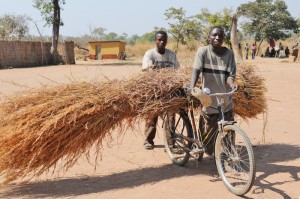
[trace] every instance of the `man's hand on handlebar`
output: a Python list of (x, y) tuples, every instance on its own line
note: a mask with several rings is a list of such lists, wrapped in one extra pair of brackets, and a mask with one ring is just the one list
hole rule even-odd
[(238, 85), (236, 83), (232, 83), (229, 85), (232, 90), (236, 91), (238, 89)]

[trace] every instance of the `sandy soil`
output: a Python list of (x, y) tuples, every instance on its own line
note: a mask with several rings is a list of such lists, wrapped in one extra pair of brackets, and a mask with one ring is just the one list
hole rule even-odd
[[(50, 175), (45, 175), (23, 186), (17, 186), (13, 184), (0, 190), (0, 198), (76, 198), (80, 199), (101, 198), (105, 199), (126, 198), (135, 199), (170, 198), (174, 199), (191, 198), (239, 198), (229, 192), (218, 177), (214, 162), (206, 157), (199, 165), (191, 159), (185, 167), (179, 167), (171, 163), (163, 149), (162, 133), (160, 128), (155, 140), (156, 148), (150, 152), (143, 149), (143, 124), (139, 124), (135, 131), (127, 131), (122, 137), (118, 137), (118, 132), (114, 132), (115, 142), (103, 148), (103, 156), (96, 169), (84, 157), (73, 167), (65, 173)], [(257, 119), (252, 120), (247, 123), (244, 122), (240, 124), (248, 134), (254, 147), (257, 165), (256, 181), (250, 192), (246, 194), (245, 198), (295, 198), (300, 198), (300, 137), (297, 114), (300, 110), (299, 102), (300, 92), (298, 88), (300, 80), (300, 63), (290, 63), (283, 59), (264, 59), (259, 57), (254, 60), (249, 60), (257, 65), (260, 73), (266, 78), (269, 111), (267, 117), (267, 130), (263, 137), (263, 116), (259, 115)], [(112, 78), (126, 78), (140, 71), (139, 63), (128, 63), (79, 62), (72, 66), (54, 66), (22, 69), (0, 70), (0, 77), (1, 85), (0, 90), (1, 94), (11, 94), (28, 87), (38, 87), (47, 84), (55, 84), (65, 82), (83, 80), (94, 80), (105, 79), (105, 76)]]

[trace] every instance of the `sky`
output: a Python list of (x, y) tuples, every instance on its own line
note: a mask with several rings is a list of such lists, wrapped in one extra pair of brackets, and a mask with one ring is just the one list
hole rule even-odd
[[(129, 36), (136, 34), (140, 36), (148, 32), (152, 32), (154, 27), (161, 27), (168, 28), (168, 23), (165, 19), (164, 13), (168, 9), (172, 7), (179, 9), (182, 8), (186, 11), (186, 16), (198, 14), (202, 8), (206, 8), (211, 12), (216, 12), (221, 11), (225, 8), (230, 8), (234, 10), (241, 4), (251, 2), (248, 0), (83, 0), (65, 0), (66, 4), (62, 6), (61, 16), (64, 24), (60, 29), (60, 35), (67, 36), (79, 37), (85, 34), (90, 34), (90, 29), (98, 27), (105, 28), (106, 30), (105, 34), (112, 32), (119, 34), (125, 33)], [(21, 15), (26, 15), (32, 18), (34, 20), (29, 25), (31, 34), (38, 35), (38, 31), (34, 24), (34, 21), (43, 36), (51, 35), (51, 27), (45, 27), (42, 17), (39, 10), (33, 7), (33, 0), (2, 0), (0, 4), (0, 15), (8, 14)], [(293, 17), (300, 18), (300, 0), (285, 0), (289, 11)]]

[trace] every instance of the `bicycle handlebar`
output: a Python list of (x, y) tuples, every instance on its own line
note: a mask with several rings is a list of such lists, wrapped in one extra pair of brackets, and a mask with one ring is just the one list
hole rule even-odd
[(215, 96), (224, 96), (231, 95), (237, 91), (237, 87), (235, 88), (229, 92), (227, 93), (216, 93), (210, 94), (208, 95), (212, 97)]

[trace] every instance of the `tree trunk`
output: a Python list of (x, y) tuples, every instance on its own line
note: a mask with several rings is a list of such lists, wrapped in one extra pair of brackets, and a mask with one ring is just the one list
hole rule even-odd
[(260, 47), (263, 41), (263, 39), (261, 39), (258, 46), (257, 45), (257, 49), (256, 56), (259, 55), (260, 49)]
[(243, 58), (242, 60), (241, 48), (240, 50), (241, 46), (239, 44), (237, 36), (237, 17), (235, 13), (232, 18), (232, 24), (231, 29), (230, 36), (232, 47), (232, 48), (235, 58), (236, 63), (238, 63), (242, 62)]
[(52, 56), (52, 60), (53, 64), (58, 64), (59, 62), (58, 56), (59, 57), (57, 49), (59, 37), (59, 33), (60, 21), (61, 20), (60, 15), (60, 11), (59, 0), (53, 0), (54, 9), (53, 20), (52, 40), (51, 52)]

